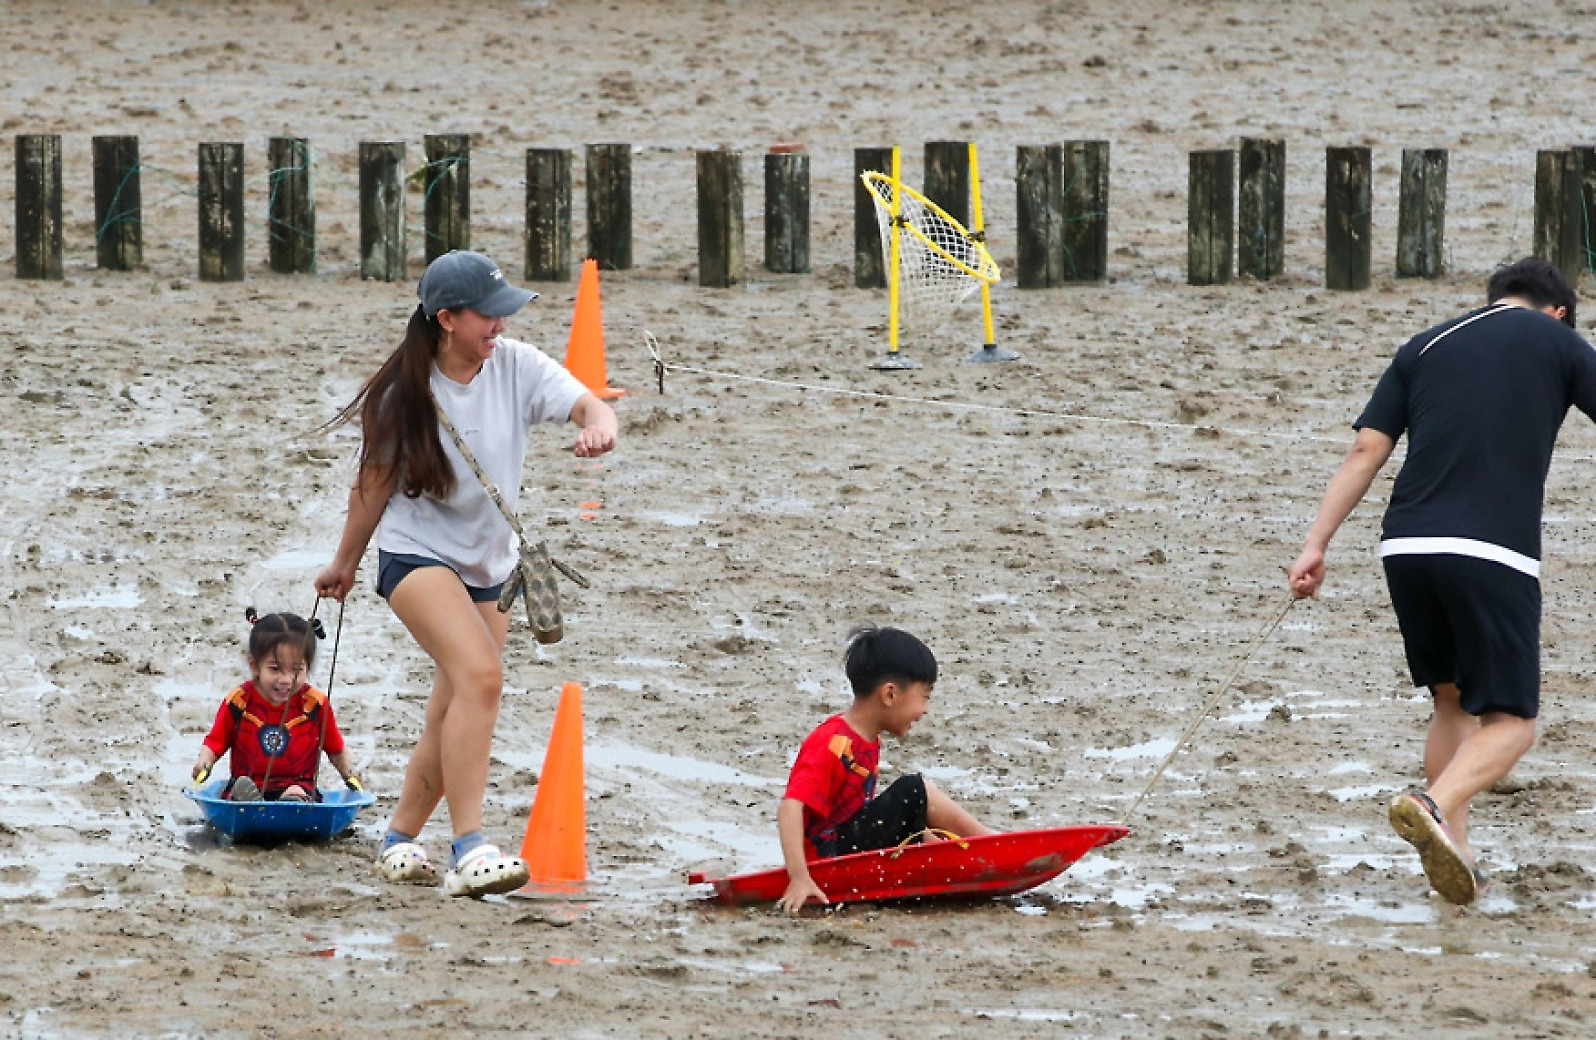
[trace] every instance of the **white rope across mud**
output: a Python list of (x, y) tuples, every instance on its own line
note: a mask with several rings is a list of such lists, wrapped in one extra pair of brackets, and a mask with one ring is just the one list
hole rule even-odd
[[(1113, 417), (1040, 409), (1018, 408), (953, 400), (946, 400), (797, 382), (709, 369), (667, 362), (661, 357), (656, 338), (646, 328), (642, 333), (652, 359), (659, 392), (664, 393), (665, 372), (678, 372), (729, 381), (747, 382), (793, 390), (935, 407), (944, 409), (1005, 414), (1029, 418), (1043, 418), (1065, 421), (1227, 435), (1241, 437), (1321, 443), (1349, 449), (1351, 438), (1285, 431), (1219, 427), (1192, 423)], [(1559, 453), (1557, 461), (1596, 463), (1596, 456)], [(1404, 451), (1393, 453), (1392, 460), (1400, 463), (1406, 458)]]
[(1088, 414), (984, 404), (955, 400), (947, 400), (798, 382), (708, 369), (666, 362), (661, 356), (656, 338), (645, 328), (643, 335), (654, 364), (657, 386), (662, 394), (665, 372), (677, 372), (724, 380), (746, 382), (800, 391), (827, 393), (839, 396), (896, 402), (955, 410), (1004, 414), (1022, 417), (1137, 427), (1148, 429), (1219, 433), (1243, 437), (1289, 439), (1327, 443), (1345, 447), (1351, 440), (1312, 434), (1223, 428), (1192, 423), (1097, 416)]

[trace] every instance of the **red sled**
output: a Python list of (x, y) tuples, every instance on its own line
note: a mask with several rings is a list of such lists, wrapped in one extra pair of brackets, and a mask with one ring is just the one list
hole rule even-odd
[[(832, 903), (995, 897), (1025, 891), (1053, 879), (1092, 849), (1113, 843), (1128, 834), (1128, 828), (1116, 825), (1086, 825), (1010, 832), (910, 844), (813, 861), (809, 865), (812, 878)], [(707, 884), (714, 887), (713, 900), (726, 905), (776, 901), (785, 893), (789, 879), (784, 867), (714, 879), (698, 871), (688, 874), (689, 884)]]

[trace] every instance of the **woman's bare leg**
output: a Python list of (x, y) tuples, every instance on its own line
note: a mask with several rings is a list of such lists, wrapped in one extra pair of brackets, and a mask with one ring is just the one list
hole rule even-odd
[(403, 834), (418, 834), (442, 798), (447, 797), (452, 831), (455, 836), (480, 830), (492, 737), (502, 691), (502, 652), (510, 615), (498, 613), (495, 603), (473, 603), (457, 575), (446, 567), (421, 567), (409, 573), (390, 594), (390, 605), (420, 646), (433, 660), (437, 668), (423, 731), (410, 758), (401, 795), (389, 827)]

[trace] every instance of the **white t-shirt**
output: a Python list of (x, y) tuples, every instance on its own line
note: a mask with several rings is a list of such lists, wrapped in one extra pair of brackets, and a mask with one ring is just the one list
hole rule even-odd
[[(495, 350), (470, 384), (455, 383), (433, 366), (430, 385), (437, 400), (513, 513), (517, 508), (529, 426), (537, 422), (565, 422), (586, 388), (562, 366), (530, 345), (501, 337)], [(491, 587), (508, 579), (518, 559), (514, 533), (440, 423), (439, 438), (455, 477), (455, 491), (446, 501), (425, 495), (412, 498), (397, 490), (386, 507), (376, 533), (377, 547), (387, 552), (428, 556), (451, 566), (470, 587)]]

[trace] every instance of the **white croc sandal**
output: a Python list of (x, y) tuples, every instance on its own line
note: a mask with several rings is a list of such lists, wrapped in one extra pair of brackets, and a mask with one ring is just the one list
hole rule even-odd
[(485, 895), (511, 892), (524, 886), (529, 878), (529, 871), (524, 861), (519, 857), (502, 855), (494, 845), (479, 845), (465, 854), (455, 866), (445, 874), (444, 888), (447, 895), (479, 898)]
[(437, 871), (430, 861), (423, 847), (416, 842), (399, 842), (384, 850), (373, 866), (373, 872), (378, 876), (392, 883), (425, 884), (436, 883), (438, 876)]

